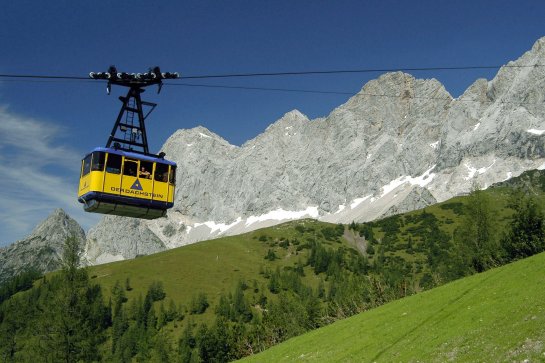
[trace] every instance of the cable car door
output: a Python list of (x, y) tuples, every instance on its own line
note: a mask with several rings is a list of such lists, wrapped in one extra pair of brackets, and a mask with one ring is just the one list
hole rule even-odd
[(104, 187), (103, 192), (116, 195), (120, 195), (121, 180), (122, 158), (120, 155), (109, 153), (107, 156), (106, 167), (106, 171), (104, 177)]
[(139, 181), (137, 177), (138, 169), (138, 161), (133, 159), (125, 158), (123, 165), (123, 173), (121, 183), (121, 196), (140, 198), (142, 194), (143, 190), (142, 186)]

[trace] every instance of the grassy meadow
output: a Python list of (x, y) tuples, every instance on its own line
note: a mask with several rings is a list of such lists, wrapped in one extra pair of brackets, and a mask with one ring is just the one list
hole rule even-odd
[(245, 358), (245, 362), (446, 362), (545, 362), (545, 252), (532, 257), (479, 274), (464, 278), (425, 292), (398, 300), (289, 340), (262, 353)]

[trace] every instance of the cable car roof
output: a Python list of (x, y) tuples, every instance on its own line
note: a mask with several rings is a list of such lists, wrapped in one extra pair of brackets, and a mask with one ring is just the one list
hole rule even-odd
[(105, 152), (133, 158), (141, 160), (160, 163), (174, 166), (178, 165), (175, 162), (154, 156), (134, 152), (130, 152), (122, 150), (111, 148), (100, 147), (96, 147), (90, 152)]

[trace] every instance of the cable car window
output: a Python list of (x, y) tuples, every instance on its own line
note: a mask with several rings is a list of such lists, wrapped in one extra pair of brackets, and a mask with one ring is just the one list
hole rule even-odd
[(138, 165), (136, 160), (127, 159), (127, 157), (125, 160), (123, 174), (126, 176), (131, 176), (136, 177), (137, 175), (137, 169)]
[(151, 175), (153, 166), (153, 163), (148, 161), (145, 161), (141, 160), (140, 162), (139, 177), (147, 179), (151, 179)]
[(91, 162), (91, 154), (90, 154), (86, 156), (83, 161), (83, 167), (82, 176), (86, 175), (90, 172)]
[(171, 184), (175, 184), (176, 168), (175, 166), (171, 166), (170, 168), (169, 181)]
[(93, 152), (92, 155), (92, 163), (91, 170), (94, 171), (103, 171), (104, 169), (105, 157), (105, 153), (101, 152)]
[(156, 181), (165, 182), (168, 180), (168, 165), (159, 163), (156, 163), (155, 175), (154, 176)]
[(106, 172), (116, 174), (120, 174), (121, 168), (121, 163), (122, 159), (120, 155), (110, 153), (109, 155), (108, 153), (108, 159), (106, 165)]

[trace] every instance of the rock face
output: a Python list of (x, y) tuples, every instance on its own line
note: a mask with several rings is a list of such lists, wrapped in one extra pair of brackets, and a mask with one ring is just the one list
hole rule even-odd
[(117, 217), (106, 217), (90, 232), (87, 248), (89, 262), (94, 263), (123, 258), (133, 258), (139, 253), (148, 253), (222, 235), (241, 233), (288, 219), (311, 217), (333, 222), (364, 221), (425, 206), (469, 191), (475, 183), (483, 188), (531, 169), (545, 168), (545, 67), (539, 66), (545, 58), (545, 38), (541, 38), (522, 58), (503, 66), (493, 80), (478, 79), (460, 98), (454, 99), (436, 79), (417, 79), (403, 72), (389, 73), (367, 83), (361, 91), (324, 118), (310, 120), (297, 110), (289, 112), (258, 136), (239, 147), (231, 145), (219, 136), (202, 127), (174, 132), (161, 149), (178, 164), (175, 206), (167, 218), (151, 221), (140, 221)]
[(16, 275), (29, 268), (34, 268), (41, 272), (47, 272), (55, 270), (60, 267), (60, 259), (62, 255), (65, 241), (69, 237), (74, 236), (77, 240), (83, 249), (86, 240), (84, 231), (75, 220), (71, 218), (61, 209), (56, 209), (49, 217), (36, 227), (28, 237), (22, 240), (16, 242), (0, 251), (0, 283), (8, 278)]
[[(97, 264), (119, 260), (123, 260), (127, 256), (133, 257), (155, 253), (166, 249), (164, 244), (147, 226), (136, 219), (106, 216), (101, 224), (101, 228), (96, 227), (89, 230), (84, 255), (86, 260), (92, 263)], [(103, 241), (109, 240), (106, 253), (98, 241)], [(125, 231), (131, 231), (129, 235)]]

